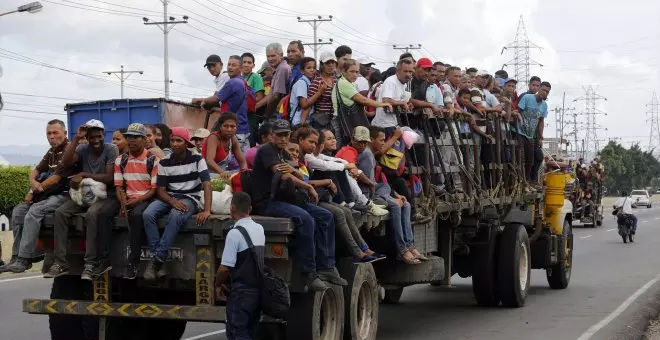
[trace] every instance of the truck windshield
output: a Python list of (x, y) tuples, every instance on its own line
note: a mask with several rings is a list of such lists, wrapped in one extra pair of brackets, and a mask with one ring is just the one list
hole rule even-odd
[(640, 190), (634, 190), (636, 191), (632, 191), (631, 195), (638, 195), (645, 196), (647, 195), (646, 191)]

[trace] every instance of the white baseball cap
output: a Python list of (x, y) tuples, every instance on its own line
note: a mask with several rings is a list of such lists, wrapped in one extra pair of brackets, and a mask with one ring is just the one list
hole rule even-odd
[(99, 120), (93, 119), (92, 119), (87, 122), (86, 122), (84, 126), (88, 128), (97, 128), (105, 130), (104, 124)]
[(322, 52), (319, 59), (321, 63), (325, 63), (331, 61), (337, 62), (336, 58), (333, 52), (327, 51), (323, 51), (325, 52)]
[(359, 64), (364, 65), (373, 65), (376, 63), (372, 61), (367, 57), (362, 57), (357, 60)]

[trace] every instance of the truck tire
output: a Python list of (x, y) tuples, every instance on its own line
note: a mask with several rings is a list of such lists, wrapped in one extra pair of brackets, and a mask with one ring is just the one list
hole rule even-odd
[(340, 260), (338, 268), (341, 277), (347, 280), (348, 284), (344, 289), (345, 320), (344, 329), (344, 339), (349, 340), (375, 340), (376, 338), (379, 321), (379, 288), (374, 269), (370, 263), (358, 264), (354, 264), (350, 258)]
[(504, 229), (500, 237), (500, 242), (498, 264), (498, 283), (500, 296), (503, 307), (509, 307), (516, 308), (524, 306), (527, 297), (530, 284), (531, 264), (531, 254), (529, 241), (527, 232), (522, 224), (509, 224)]
[(496, 233), (492, 233), (490, 239), (487, 244), (479, 245), (473, 247), (472, 272), (472, 280), (473, 292), (478, 304), (485, 307), (495, 307), (499, 305), (500, 299), (497, 289), (497, 246), (498, 238)]
[(287, 324), (286, 335), (288, 340), (340, 340), (343, 336), (343, 330), (345, 315), (344, 299), (342, 287), (330, 285), (330, 288), (320, 292), (298, 293), (291, 294), (291, 306), (287, 320)]
[[(51, 340), (94, 340), (98, 339), (98, 319), (89, 316), (83, 317), (84, 316), (61, 315), (49, 314), (49, 325), (51, 336)], [(50, 296), (51, 299), (80, 300), (91, 300), (92, 292), (92, 286), (90, 281), (81, 280), (79, 276), (66, 275), (54, 278)]]
[(260, 323), (254, 335), (254, 340), (286, 340), (286, 329), (284, 325), (280, 323)]
[(567, 288), (570, 281), (572, 268), (573, 246), (573, 235), (571, 226), (568, 221), (564, 221), (563, 231), (558, 240), (557, 259), (557, 263), (549, 268), (546, 269), (546, 274), (549, 285), (552, 289), (563, 289)]
[(390, 289), (385, 289), (385, 293), (384, 297), (383, 302), (387, 304), (398, 304), (400, 301), (404, 287), (400, 287), (396, 288)]

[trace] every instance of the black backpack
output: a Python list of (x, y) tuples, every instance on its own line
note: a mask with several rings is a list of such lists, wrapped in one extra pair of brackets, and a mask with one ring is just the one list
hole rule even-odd
[(254, 245), (250, 237), (245, 228), (239, 225), (234, 227), (240, 232), (246, 241), (258, 268), (261, 275), (262, 283), (260, 291), (261, 299), (261, 309), (263, 313), (274, 318), (285, 319), (288, 313), (290, 306), (290, 294), (286, 281), (282, 278), (272, 269), (264, 265), (262, 267), (258, 261), (253, 249)]
[[(154, 165), (155, 159), (155, 155), (150, 152), (149, 152), (147, 156), (146, 163), (147, 171), (149, 175), (151, 175)], [(129, 158), (127, 153), (125, 153), (121, 155), (120, 166), (120, 170), (122, 174), (123, 175), (125, 171), (128, 161)]]

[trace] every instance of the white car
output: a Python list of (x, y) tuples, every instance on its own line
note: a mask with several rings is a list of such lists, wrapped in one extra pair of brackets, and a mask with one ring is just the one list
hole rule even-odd
[(634, 208), (641, 206), (644, 206), (648, 208), (651, 208), (652, 204), (650, 197), (647, 191), (645, 190), (633, 190), (630, 196), (633, 201), (632, 206)]

